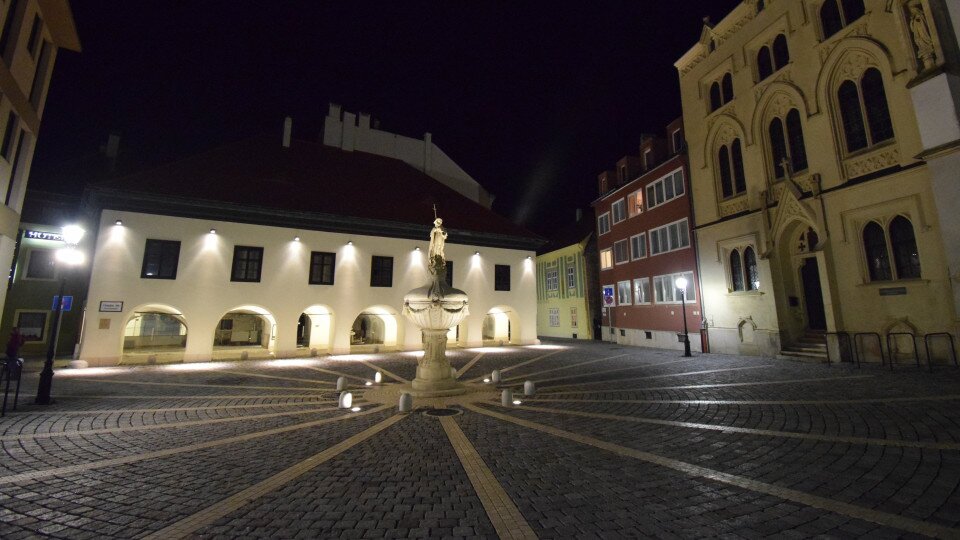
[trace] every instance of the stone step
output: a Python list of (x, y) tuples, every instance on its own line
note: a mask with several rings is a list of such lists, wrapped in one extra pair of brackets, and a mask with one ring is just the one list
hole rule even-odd
[(798, 353), (786, 351), (783, 351), (776, 357), (781, 360), (787, 360), (808, 363), (825, 363), (827, 359), (826, 355), (818, 355), (806, 353)]

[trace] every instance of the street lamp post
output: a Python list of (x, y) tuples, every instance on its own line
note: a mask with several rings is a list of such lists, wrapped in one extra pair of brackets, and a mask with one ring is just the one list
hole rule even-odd
[(55, 356), (62, 316), (63, 299), (66, 282), (66, 267), (80, 265), (83, 261), (83, 254), (77, 247), (85, 232), (81, 227), (74, 225), (63, 226), (62, 234), (64, 246), (56, 252), (57, 265), (61, 272), (59, 293), (55, 302), (51, 336), (46, 358), (40, 377), (35, 403), (43, 405), (51, 403), (51, 392), (53, 377), (53, 361)]
[(677, 278), (675, 282), (676, 287), (681, 290), (681, 296), (682, 314), (684, 326), (683, 334), (684, 340), (684, 357), (692, 357), (691, 353), (688, 330), (685, 308), (685, 293), (688, 282), (687, 279), (681, 276), (682, 277)]

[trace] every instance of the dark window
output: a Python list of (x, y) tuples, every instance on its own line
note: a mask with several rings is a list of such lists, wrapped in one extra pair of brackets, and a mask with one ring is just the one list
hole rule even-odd
[(370, 283), (371, 287), (392, 287), (393, 265), (393, 257), (373, 256), (372, 261), (371, 281)]
[(446, 283), (452, 287), (453, 285), (453, 261), (446, 261), (445, 271), (445, 275)]
[(729, 72), (723, 76), (721, 84), (722, 86), (723, 103), (727, 103), (731, 101), (734, 97), (732, 82), (732, 76)]
[(746, 271), (746, 290), (758, 290), (760, 283), (755, 251), (751, 246), (744, 249), (744, 264)]
[(31, 57), (36, 58), (37, 56), (38, 49), (42, 35), (41, 31), (42, 29), (42, 21), (39, 15), (35, 15), (31, 28), (28, 40), (28, 50)]
[(220, 320), (220, 329), (223, 330), (232, 330), (234, 321), (233, 319), (227, 319), (225, 318)]
[(872, 68), (866, 71), (861, 80), (861, 87), (863, 95), (863, 104), (870, 129), (871, 145), (893, 138), (893, 129), (886, 98), (881, 74), (878, 69)]
[(911, 222), (903, 216), (897, 216), (890, 224), (889, 228), (891, 245), (898, 279), (917, 279), (921, 277), (921, 267), (914, 232)]
[(758, 0), (756, 4), (756, 9), (757, 13), (759, 13), (764, 10), (765, 6), (764, 0)]
[(734, 249), (730, 254), (730, 270), (733, 288), (733, 291), (745, 291), (744, 282), (744, 277), (741, 258), (739, 250)]
[(7, 59), (7, 48), (10, 43), (10, 39), (13, 28), (13, 23), (17, 16), (17, 11), (21, 0), (13, 0), (8, 3), (8, 7), (2, 30), (2, 35), (0, 35), (0, 53)]
[(831, 37), (843, 28), (844, 24), (840, 13), (839, 6), (836, 0), (826, 0), (821, 7), (820, 12), (820, 17), (824, 39)]
[(30, 101), (34, 108), (38, 110), (40, 103), (46, 81), (52, 50), (51, 42), (44, 40), (39, 59), (36, 64), (35, 73), (30, 94)]
[(758, 52), (757, 61), (759, 80), (763, 80), (770, 76), (773, 72), (773, 67), (770, 50), (767, 46), (763, 46)]
[(746, 191), (745, 180), (745, 175), (743, 165), (743, 160), (741, 147), (741, 143), (739, 139), (734, 139), (731, 150), (731, 161), (732, 161), (735, 190), (737, 194), (742, 193)]
[(723, 145), (718, 152), (718, 165), (720, 173), (722, 196), (724, 199), (733, 195), (733, 188), (731, 171), (729, 157), (729, 151), (726, 145)]
[(495, 291), (510, 291), (510, 265), (495, 265)]
[(231, 277), (231, 281), (240, 282), (259, 282), (261, 278), (263, 255), (263, 247), (239, 246), (235, 246), (234, 253)]
[(845, 135), (847, 151), (852, 152), (868, 147), (866, 133), (857, 86), (853, 81), (847, 80), (842, 83), (838, 90), (838, 101)]
[(10, 160), (10, 150), (13, 146), (13, 142), (16, 137), (19, 120), (18, 116), (12, 111), (8, 114), (7, 124), (4, 133), (2, 142), (0, 142), (0, 155), (9, 162)]
[(12, 158), (12, 166), (7, 189), (4, 201), (5, 205), (9, 206), (11, 202), (11, 198), (13, 193), (13, 189), (18, 178), (18, 173), (20, 161), (19, 160), (24, 142), (29, 134), (23, 133), (19, 139), (16, 150)]
[(841, 0), (841, 4), (843, 12), (844, 20), (845, 24), (849, 25), (850, 24), (865, 14), (865, 8), (863, 0)]
[(672, 134), (672, 138), (673, 150), (676, 154), (683, 150), (683, 142), (682, 133), (679, 129)]
[(146, 242), (141, 274), (141, 278), (154, 279), (175, 279), (177, 274), (180, 246), (180, 241), (172, 241), (148, 239)]
[(872, 221), (864, 227), (863, 236), (863, 240), (868, 266), (869, 275), (871, 281), (882, 281), (892, 279), (889, 257), (887, 250), (886, 240), (883, 229), (878, 223)]
[(787, 131), (790, 155), (794, 172), (806, 170), (808, 166), (803, 134), (799, 111), (793, 108), (788, 114), (786, 120)]
[(787, 40), (784, 34), (780, 34), (775, 39), (773, 43), (773, 55), (775, 70), (779, 70), (789, 63), (789, 52)]
[(27, 268), (26, 277), (32, 279), (55, 279), (56, 273), (55, 250), (35, 249), (30, 251), (30, 254)]
[(311, 252), (309, 284), (334, 285), (335, 263), (335, 254), (324, 252)]
[(711, 83), (710, 91), (710, 95), (711, 111), (715, 111), (723, 104), (720, 91), (720, 86), (718, 82)]
[(18, 314), (17, 326), (25, 341), (44, 341), (44, 336), (46, 317), (47, 313), (37, 312), (22, 312)]
[(769, 127), (769, 133), (775, 178), (785, 178), (785, 172), (782, 162), (787, 156), (787, 149), (784, 131), (782, 122), (780, 118), (774, 118)]

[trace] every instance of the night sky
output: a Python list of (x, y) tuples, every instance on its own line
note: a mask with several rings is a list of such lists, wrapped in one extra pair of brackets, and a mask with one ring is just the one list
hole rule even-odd
[(30, 184), (46, 190), (78, 193), (83, 187), (68, 174), (96, 156), (111, 130), (122, 133), (121, 162), (124, 170), (136, 170), (252, 135), (275, 133), (279, 144), (283, 116), (293, 116), (295, 138), (317, 140), (329, 102), (342, 104), (347, 111), (371, 113), (382, 129), (417, 138), (430, 131), (436, 144), (497, 197), (493, 209), (541, 234), (572, 220), (576, 206), (587, 207), (596, 196), (596, 175), (625, 154), (636, 154), (641, 132), (662, 133), (665, 124), (680, 115), (677, 74), (672, 64), (698, 40), (704, 15), (718, 21), (739, 2), (727, 0), (568, 2), (333, 1), (159, 0), (73, 0), (72, 5), (84, 52), (62, 51), (57, 59)]

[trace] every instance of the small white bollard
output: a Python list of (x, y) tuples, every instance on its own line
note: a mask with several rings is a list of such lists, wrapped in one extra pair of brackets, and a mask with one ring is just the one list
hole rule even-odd
[(338, 406), (343, 409), (348, 409), (352, 408), (352, 392), (342, 392), (339, 397), (339, 401)]
[(400, 397), (398, 408), (400, 412), (411, 412), (413, 405), (413, 396), (408, 393), (403, 393)]
[(457, 369), (451, 366), (450, 370), (451, 378), (456, 379), (457, 377)]
[(382, 383), (382, 373), (378, 371), (377, 371), (374, 376), (374, 382), (378, 384)]
[(337, 391), (341, 391), (345, 389), (346, 387), (346, 381), (345, 377), (340, 376), (337, 380), (336, 385), (336, 389)]
[(528, 396), (532, 396), (536, 394), (535, 384), (533, 381), (527, 380), (524, 384), (524, 395)]
[(511, 389), (503, 389), (501, 395), (501, 404), (505, 407), (509, 407), (513, 405), (513, 393)]
[(500, 383), (501, 381), (501, 375), (500, 370), (493, 370), (491, 374), (491, 379), (493, 383)]

